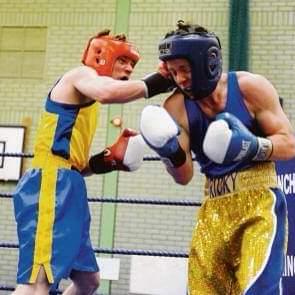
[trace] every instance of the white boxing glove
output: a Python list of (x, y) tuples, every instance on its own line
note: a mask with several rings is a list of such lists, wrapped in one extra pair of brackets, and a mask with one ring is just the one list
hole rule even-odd
[(147, 105), (143, 110), (141, 114), (140, 126), (140, 130), (143, 135), (144, 139), (148, 142), (149, 145), (155, 148), (161, 148), (172, 138), (179, 134), (179, 128), (175, 122), (166, 110), (162, 107), (155, 105)]
[(223, 120), (218, 120), (211, 123), (208, 128), (203, 142), (203, 150), (206, 155), (210, 159), (214, 162), (219, 164), (223, 163), (225, 156), (226, 153), (229, 145), (231, 134), (232, 133), (228, 127), (228, 124)]
[(134, 171), (138, 169), (141, 165), (143, 160), (145, 147), (147, 146), (141, 134), (138, 134), (138, 135), (130, 137), (128, 143), (123, 160), (123, 166), (128, 167), (128, 171)]
[(185, 163), (186, 158), (186, 154), (179, 144), (177, 136), (178, 136), (180, 132), (179, 127), (167, 111), (162, 107), (155, 105), (147, 105), (143, 110), (141, 115), (140, 126), (140, 131), (146, 143), (165, 160), (174, 167), (178, 167)]
[(255, 161), (265, 161), (269, 159), (272, 153), (273, 148), (272, 143), (268, 138), (258, 137), (251, 132), (247, 128), (238, 118), (231, 114), (225, 112), (217, 115), (216, 120), (209, 125), (203, 143), (203, 150), (207, 157), (214, 162), (220, 164), (226, 164), (234, 162)]

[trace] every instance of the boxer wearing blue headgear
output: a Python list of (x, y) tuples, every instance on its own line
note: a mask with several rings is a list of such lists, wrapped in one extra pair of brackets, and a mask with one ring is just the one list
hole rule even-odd
[(289, 159), (295, 156), (295, 140), (291, 125), (280, 105), (277, 92), (269, 81), (262, 76), (243, 71), (221, 73), (221, 60), (220, 45), (217, 37), (202, 27), (178, 22), (176, 30), (168, 33), (160, 44), (160, 60), (178, 87), (165, 101), (163, 107), (152, 105), (146, 106), (141, 114), (140, 129), (144, 140), (163, 160), (168, 171), (177, 183), (185, 185), (190, 182), (194, 174), (192, 156), (192, 151), (205, 178), (205, 200), (198, 213), (198, 221), (194, 230), (189, 258), (188, 277), (190, 295), (226, 294), (239, 295), (261, 294), (281, 294), (280, 280), (283, 271), (284, 249), (286, 234), (286, 207), (284, 194), (278, 187), (273, 160)]
[(210, 33), (204, 28), (197, 26), (190, 27), (186, 27), (186, 30), (182, 28), (167, 34), (163, 40), (159, 43), (159, 59), (165, 62), (169, 60), (183, 58), (189, 62), (191, 69), (191, 76), (192, 84), (190, 89), (181, 89), (186, 93), (190, 94), (190, 98), (197, 99), (201, 99), (212, 93), (216, 87), (222, 73), (222, 64), (221, 47), (219, 39), (214, 33)]

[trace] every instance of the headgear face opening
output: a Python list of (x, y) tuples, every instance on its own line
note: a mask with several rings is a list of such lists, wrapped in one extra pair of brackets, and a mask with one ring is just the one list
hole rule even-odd
[(98, 74), (106, 76), (112, 76), (113, 67), (116, 61), (120, 57), (125, 57), (130, 58), (135, 64), (139, 61), (140, 56), (138, 52), (130, 43), (116, 39), (112, 36), (108, 35), (104, 35), (102, 36), (97, 36), (93, 37), (89, 40), (87, 45), (83, 53), (82, 59), (82, 63), (95, 69)]
[(201, 99), (211, 94), (215, 89), (222, 73), (222, 65), (221, 46), (219, 40), (215, 34), (211, 33), (188, 33), (186, 34), (178, 34), (172, 35), (161, 41), (159, 45), (159, 59), (165, 62), (165, 61), (173, 59), (182, 58), (187, 59), (191, 67), (192, 81), (191, 89), (193, 97), (192, 99)]

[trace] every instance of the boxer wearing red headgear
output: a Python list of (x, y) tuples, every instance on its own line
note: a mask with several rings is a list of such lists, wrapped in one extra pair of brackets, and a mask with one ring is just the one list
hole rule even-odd
[(132, 44), (126, 41), (125, 35), (119, 35), (115, 36), (109, 35), (110, 30), (107, 30), (89, 39), (89, 40), (83, 54), (82, 59), (82, 63), (95, 69), (99, 75), (107, 76), (111, 77), (114, 65), (117, 59), (121, 57), (125, 57), (130, 59), (135, 65), (138, 61), (140, 57), (139, 53)]
[(89, 231), (90, 223), (90, 213), (88, 208), (86, 186), (83, 176), (95, 173), (105, 173), (115, 170), (132, 171), (138, 169), (141, 163), (145, 144), (141, 136), (129, 129), (124, 129), (114, 144), (110, 145), (102, 152), (89, 158), (89, 152), (95, 131), (101, 103), (123, 103), (143, 97), (149, 97), (164, 90), (163, 86), (166, 79), (158, 73), (154, 74), (143, 80), (121, 81), (129, 79), (139, 58), (139, 54), (130, 43), (126, 42), (126, 36), (109, 36), (109, 31), (104, 31), (89, 41), (83, 56), (83, 66), (79, 66), (63, 74), (46, 96), (45, 108), (39, 126), (34, 147), (34, 157), (31, 169), (26, 172), (17, 186), (14, 196), (14, 207), (19, 243), (19, 260), (17, 278), (18, 285), (13, 295), (28, 294), (37, 295), (46, 294), (59, 283), (62, 278), (71, 277), (72, 283), (65, 292), (69, 294), (93, 294), (99, 283), (99, 270), (91, 244)]

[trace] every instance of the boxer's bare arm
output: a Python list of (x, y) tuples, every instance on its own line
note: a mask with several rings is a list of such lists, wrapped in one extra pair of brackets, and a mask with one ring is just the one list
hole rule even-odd
[(126, 81), (116, 80), (110, 77), (97, 75), (96, 71), (88, 67), (81, 67), (77, 74), (78, 76), (74, 78), (73, 83), (74, 87), (85, 96), (91, 98), (104, 104), (117, 103), (123, 103), (131, 101), (146, 96), (146, 86), (144, 82), (140, 80), (134, 80)]
[(273, 147), (273, 151), (271, 156), (271, 160), (286, 160), (295, 157), (295, 140), (293, 127), (280, 105), (278, 93), (271, 83), (263, 76), (246, 72), (238, 72), (238, 76), (240, 88), (244, 96), (248, 107), (257, 121), (260, 128), (268, 139), (272, 141)]

